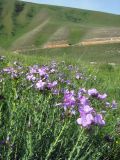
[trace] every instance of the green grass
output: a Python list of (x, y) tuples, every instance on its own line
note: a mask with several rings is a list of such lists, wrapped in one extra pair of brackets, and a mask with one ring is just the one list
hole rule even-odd
[[(54, 36), (55, 32), (64, 26), (68, 32), (68, 34), (66, 38), (68, 42), (73, 44), (78, 42), (87, 37), (91, 38), (95, 36), (96, 37), (100, 36), (104, 37), (103, 31), (99, 29), (104, 29), (109, 32), (106, 36), (107, 36), (113, 32), (112, 36), (116, 35), (115, 31), (116, 29), (118, 33), (117, 35), (119, 35), (120, 31), (119, 26), (120, 28), (120, 24), (119, 20), (120, 16), (116, 15), (109, 14), (78, 9), (73, 9), (69, 8), (52, 6), (29, 3), (12, 0), (14, 1), (10, 2), (9, 0), (4, 0), (6, 1), (0, 1), (2, 2), (1, 7), (0, 17), (1, 25), (1, 29), (0, 34), (1, 32), (0, 41), (0, 46), (4, 48), (8, 48), (10, 49), (14, 44), (14, 42), (22, 37), (34, 29), (39, 25), (48, 19), (50, 19), (51, 23), (47, 23), (45, 27), (44, 25), (45, 31), (40, 31), (33, 39), (32, 35), (29, 39), (30, 41), (29, 46), (32, 42), (35, 46), (39, 46), (44, 44), (51, 40), (51, 37)], [(61, 34), (59, 33), (60, 40), (64, 40), (64, 35), (61, 30)], [(91, 29), (97, 31), (101, 31), (99, 33), (94, 33), (90, 36)], [(16, 47), (20, 48), (19, 47), (19, 42)], [(59, 38), (55, 38), (55, 40), (59, 40)]]
[[(110, 36), (115, 36), (120, 34), (119, 26), (120, 28), (120, 16), (109, 14), (84, 10), (44, 5), (14, 1), (5, 0), (5, 1), (0, 0), (0, 21), (2, 22), (0, 25), (0, 55), (6, 56), (6, 61), (0, 61), (0, 70), (4, 67), (12, 66), (15, 61), (21, 63), (24, 67), (24, 73), (20, 78), (11, 79), (8, 75), (4, 75), (0, 72), (0, 130), (0, 159), (11, 160), (15, 159), (26, 160), (57, 160), (74, 160), (97, 160), (106, 159), (119, 160), (120, 151), (119, 125), (120, 105), (120, 45), (118, 44), (97, 45), (93, 46), (61, 48), (62, 49), (48, 49), (31, 52), (26, 52), (19, 54), (9, 50), (15, 45), (16, 48), (23, 48), (26, 44), (31, 46), (32, 44), (37, 47), (41, 46), (50, 41), (57, 40), (66, 40), (72, 44), (77, 43), (87, 38)], [(58, 88), (69, 88), (70, 90), (75, 89), (76, 93), (79, 88), (84, 87), (87, 89), (91, 88), (95, 88), (102, 93), (108, 93), (108, 101), (116, 100), (118, 104), (118, 109), (112, 111), (104, 108), (104, 103), (96, 101), (91, 102), (97, 111), (101, 108), (108, 111), (105, 116), (106, 124), (104, 128), (94, 128), (90, 130), (83, 129), (77, 124), (75, 119), (79, 117), (78, 113), (74, 118), (65, 111), (65, 119), (63, 116), (63, 111), (59, 107), (55, 107), (55, 104), (61, 102), (62, 94), (58, 97), (53, 96), (50, 91), (44, 92), (38, 91), (33, 87), (31, 89), (31, 83), (27, 82), (25, 79), (27, 67), (36, 64), (41, 65), (50, 64), (53, 60), (57, 61), (59, 65), (58, 69), (60, 73), (64, 74), (66, 78), (72, 80), (72, 85), (70, 86), (60, 84)], [(88, 81), (77, 81), (75, 78), (76, 67), (83, 73), (84, 73)], [(49, 22), (36, 34), (30, 36), (31, 31), (32, 31), (47, 20), (49, 18)], [(67, 67), (72, 64), (75, 67), (73, 71), (68, 72)], [(56, 76), (54, 74), (50, 76), (52, 80), (56, 80)], [(96, 62), (96, 64), (90, 64), (90, 62)], [(1, 80), (2, 76), (4, 76), (4, 81)], [(22, 42), (26, 38), (26, 43)], [(115, 65), (109, 64), (110, 63), (115, 63)], [(63, 33), (67, 30), (66, 34)], [(26, 37), (27, 34), (28, 40)]]
[(3, 33), (8, 35), (9, 36), (12, 34), (14, 25), (13, 20), (13, 16), (15, 0), (10, 1), (6, 0), (5, 0), (3, 4), (2, 14), (1, 18), (3, 27)]
[[(108, 111), (107, 109), (106, 122), (106, 126), (102, 128), (90, 130), (84, 130), (79, 127), (76, 123), (76, 117), (66, 117), (63, 121), (61, 118), (63, 111), (58, 107), (54, 107), (54, 103), (60, 102), (60, 97), (53, 98), (55, 97), (51, 95), (51, 93), (47, 92), (43, 94), (35, 89), (30, 87), (30, 83), (26, 82), (24, 78), (25, 74), (17, 79), (12, 79), (7, 76), (3, 77), (5, 78), (4, 83), (0, 83), (1, 90), (0, 93), (5, 99), (2, 99), (0, 105), (0, 116), (1, 132), (0, 136), (2, 141), (5, 142), (1, 146), (1, 159), (15, 159), (15, 158), (23, 160), (26, 159), (37, 159), (35, 160), (43, 159), (47, 159), (51, 160), (56, 159), (67, 159), (71, 160), (74, 159), (87, 160), (89, 156), (89, 158), (97, 160), (103, 159), (107, 158), (108, 159), (112, 158), (113, 160), (117, 160), (119, 156), (119, 147), (120, 141), (118, 132), (116, 132), (117, 128), (116, 124), (120, 121), (119, 116), (120, 112), (119, 108), (120, 102), (119, 95), (120, 97), (120, 65), (113, 66), (106, 64), (101, 64), (91, 65), (81, 60), (77, 61), (71, 57), (64, 55), (63, 58), (56, 55), (55, 59), (60, 63), (63, 59), (66, 64), (62, 63), (59, 66), (59, 71), (66, 74), (68, 78), (72, 79), (73, 83), (76, 87), (77, 90), (79, 87), (92, 88), (96, 88), (102, 93), (106, 92), (108, 95), (108, 101), (116, 100), (118, 104), (118, 110)], [(29, 65), (40, 64), (49, 64), (53, 57), (49, 56), (49, 57), (42, 55), (15, 55), (9, 52), (7, 53), (5, 52), (7, 63), (3, 63), (4, 67), (8, 66), (12, 66), (14, 61), (18, 61), (22, 63), (25, 67)], [(71, 64), (78, 67), (80, 71), (84, 73), (90, 79), (85, 82), (81, 80), (79, 82), (74, 79), (74, 74), (75, 70), (73, 70), (73, 73), (66, 70), (66, 66)], [(99, 106), (103, 107), (103, 103), (93, 102), (95, 107), (101, 108)], [(104, 139), (105, 134), (106, 135), (115, 140), (112, 142)], [(96, 76), (96, 80), (94, 80), (94, 76)], [(62, 85), (59, 87), (67, 87)], [(26, 70), (24, 67), (24, 73)]]
[(38, 57), (44, 57), (46, 59), (57, 59), (66, 60), (74, 63), (78, 63), (82, 61), (85, 62), (89, 63), (91, 62), (95, 62), (99, 64), (109, 63), (113, 63), (120, 64), (120, 60), (119, 62), (120, 56), (120, 45), (118, 44), (110, 44), (106, 45), (106, 44), (104, 45), (97, 45), (93, 46), (77, 47), (62, 48), (52, 49), (42, 49), (34, 51), (26, 51), (20, 54), (21, 56), (24, 55), (28, 56), (30, 55), (34, 57), (34, 55)]

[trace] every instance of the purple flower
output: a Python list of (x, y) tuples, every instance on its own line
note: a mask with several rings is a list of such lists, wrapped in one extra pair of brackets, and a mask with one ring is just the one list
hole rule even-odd
[(107, 95), (106, 93), (102, 95), (100, 94), (98, 94), (98, 98), (101, 100), (102, 100), (106, 99)]
[(9, 74), (13, 73), (14, 72), (15, 72), (14, 68), (10, 67), (8, 68), (4, 68), (3, 71)]
[(29, 73), (26, 78), (27, 78), (27, 80), (31, 81), (35, 81), (36, 79), (37, 78), (33, 75), (29, 75)]
[(69, 107), (74, 107), (74, 106), (76, 102), (75, 95), (74, 96), (74, 91), (70, 91), (66, 90), (64, 94), (64, 108)]
[(82, 114), (83, 113), (87, 114), (92, 112), (93, 110), (93, 108), (88, 105), (84, 105), (86, 106), (83, 106), (79, 108), (79, 112)]
[(94, 122), (94, 118), (92, 114), (85, 114), (80, 117), (82, 118), (78, 118), (77, 121), (78, 124), (83, 126), (84, 127), (90, 127), (90, 125)]
[(94, 120), (95, 124), (103, 126), (104, 124), (105, 126), (105, 120), (104, 122), (103, 118), (101, 114), (96, 114), (94, 118)]
[(114, 99), (112, 102), (112, 109), (117, 109), (117, 104)]
[(81, 73), (77, 73), (76, 75), (76, 79), (78, 79), (82, 78), (82, 74)]
[(57, 89), (53, 89), (52, 91), (53, 95), (59, 95), (60, 91)]
[(17, 78), (18, 76), (18, 74), (13, 72), (11, 75), (11, 78)]
[(51, 89), (57, 86), (57, 81), (53, 81), (52, 83), (48, 83), (47, 87), (50, 89)]
[(66, 92), (65, 88), (61, 88), (60, 92), (63, 94), (67, 93)]
[(40, 76), (44, 76), (48, 73), (46, 73), (46, 69), (44, 67), (39, 69), (38, 70), (38, 74), (39, 72)]
[(71, 84), (70, 80), (68, 80), (64, 81), (68, 84), (66, 85), (70, 85)]
[(81, 105), (84, 106), (89, 104), (88, 98), (84, 97), (86, 96), (80, 96), (82, 97), (78, 97), (78, 101), (80, 105), (81, 107)]
[(36, 84), (36, 88), (40, 90), (44, 90), (44, 89), (46, 85), (46, 83), (41, 80), (39, 80)]
[(69, 65), (68, 68), (69, 70), (73, 70), (73, 66), (71, 65)]
[(85, 88), (80, 88), (78, 92), (78, 95), (86, 94), (86, 92)]
[(93, 89), (89, 89), (88, 91), (88, 95), (91, 96), (98, 96), (98, 92), (94, 87)]
[(16, 70), (12, 67), (8, 67), (10, 68), (4, 68), (3, 71), (4, 72), (11, 75), (11, 78), (15, 78), (19, 76), (18, 75), (17, 70)]
[(36, 68), (31, 67), (30, 70), (30, 74), (34, 74), (38, 72), (37, 71)]

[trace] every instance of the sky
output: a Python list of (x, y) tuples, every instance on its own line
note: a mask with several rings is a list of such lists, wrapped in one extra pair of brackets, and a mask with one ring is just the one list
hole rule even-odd
[(25, 1), (37, 3), (44, 4), (56, 5), (61, 6), (65, 6), (69, 7), (78, 8), (92, 10), (106, 12), (120, 15), (120, 0), (23, 0)]

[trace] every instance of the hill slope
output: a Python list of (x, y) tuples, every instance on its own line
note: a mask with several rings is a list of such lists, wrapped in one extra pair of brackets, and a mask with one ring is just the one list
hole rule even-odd
[(32, 45), (39, 46), (43, 46), (48, 43), (55, 41), (66, 41), (72, 44), (77, 43), (82, 40), (89, 38), (94, 38), (114, 36), (120, 36), (120, 16), (116, 15), (109, 14), (84, 10), (61, 7), (52, 6), (35, 4), (13, 0), (9, 1), (10, 0), (0, 0), (0, 47), (7, 48), (15, 49), (23, 47), (28, 47)]

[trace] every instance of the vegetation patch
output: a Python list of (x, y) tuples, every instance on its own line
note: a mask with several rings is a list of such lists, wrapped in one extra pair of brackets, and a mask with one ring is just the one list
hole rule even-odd
[(111, 95), (108, 96), (107, 93), (93, 87), (99, 82), (95, 75), (92, 75), (90, 71), (73, 65), (68, 65), (64, 62), (60, 62), (58, 63), (54, 61), (47, 65), (42, 65), (24, 66), (18, 62), (14, 62), (12, 65), (4, 56), (0, 56), (0, 64), (1, 62), (0, 70), (1, 74), (0, 79), (0, 122), (1, 132), (0, 137), (1, 141), (0, 148), (0, 159), (46, 159), (70, 159), (68, 160), (77, 159), (111, 159), (109, 158), (115, 159), (119, 157), (119, 118), (117, 121), (118, 111), (118, 105)]

